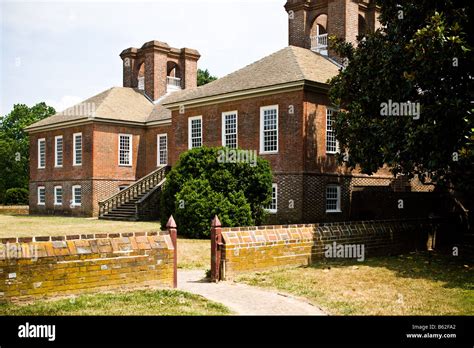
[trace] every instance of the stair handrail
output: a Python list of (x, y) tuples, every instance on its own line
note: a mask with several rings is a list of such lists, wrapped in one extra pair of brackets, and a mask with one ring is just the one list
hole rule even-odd
[(141, 194), (149, 188), (157, 185), (164, 179), (170, 167), (168, 166), (161, 166), (137, 181), (128, 187), (106, 199), (98, 202), (99, 204), (99, 216), (103, 216), (104, 214), (126, 202), (128, 200), (135, 198)]

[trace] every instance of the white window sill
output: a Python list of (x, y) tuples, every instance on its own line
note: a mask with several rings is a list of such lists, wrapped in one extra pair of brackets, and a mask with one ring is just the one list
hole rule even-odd
[(270, 214), (277, 214), (277, 210), (268, 210), (266, 209), (265, 211)]
[(45, 169), (45, 167), (39, 167), (36, 169)]
[(326, 210), (326, 213), (342, 213), (342, 210)]
[(45, 203), (37, 203), (38, 206), (45, 206)]
[(119, 167), (128, 167), (129, 168), (134, 166), (130, 164), (129, 165), (121, 164), (120, 164), (119, 163)]
[(61, 164), (60, 166), (56, 165), (55, 164), (55, 168), (63, 168), (63, 167)]
[(338, 154), (337, 150), (336, 152), (332, 152), (326, 151), (326, 154), (329, 155), (334, 155)]
[(54, 203), (54, 206), (62, 206), (62, 203)]
[(83, 165), (82, 164), (73, 164), (74, 167), (78, 167)]
[(260, 153), (258, 154), (263, 155), (267, 155), (278, 154), (278, 151), (269, 151), (263, 152), (265, 151), (260, 151)]

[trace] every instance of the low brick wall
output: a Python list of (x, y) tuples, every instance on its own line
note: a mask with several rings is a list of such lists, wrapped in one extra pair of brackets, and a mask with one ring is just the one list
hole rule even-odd
[(173, 287), (174, 281), (174, 247), (169, 232), (153, 233), (146, 233), (99, 234), (51, 237), (15, 238), (2, 238), (0, 246), (0, 301), (17, 300), (48, 296), (79, 294), (124, 287), (142, 286), (149, 283), (160, 286)]
[(29, 206), (27, 205), (0, 205), (0, 214), (9, 214), (28, 215), (29, 213)]
[(221, 278), (230, 278), (234, 275), (243, 272), (269, 269), (273, 267), (295, 265), (305, 265), (324, 259), (325, 246), (334, 243), (346, 245), (364, 245), (365, 257), (380, 255), (392, 255), (414, 250), (418, 248), (426, 250), (426, 242), (428, 233), (432, 227), (432, 223), (428, 221), (413, 220), (409, 221), (388, 221), (367, 221), (280, 226), (268, 226), (233, 228), (221, 228), (222, 238), (220, 246)]

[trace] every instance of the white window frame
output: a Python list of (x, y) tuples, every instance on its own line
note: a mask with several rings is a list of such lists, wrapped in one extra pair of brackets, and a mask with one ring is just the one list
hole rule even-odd
[[(325, 146), (326, 154), (337, 154), (339, 151), (339, 143), (335, 137), (333, 126), (331, 126), (331, 131), (328, 130), (328, 119), (331, 115), (332, 119), (331, 118), (332, 125), (334, 122), (334, 112), (336, 112), (335, 108), (327, 107), (326, 110), (326, 119)], [(328, 133), (330, 133), (334, 136), (335, 142), (335, 149), (334, 151), (330, 150), (328, 150)]]
[[(336, 184), (330, 184), (326, 186), (325, 195), (325, 205), (326, 213), (340, 213), (341, 211), (341, 186)], [(336, 188), (337, 190), (337, 194), (336, 209), (328, 209), (327, 207), (328, 199), (327, 194), (328, 192), (326, 191), (330, 188)]]
[[(164, 134), (157, 134), (157, 166), (163, 166), (168, 164), (168, 138), (167, 133), (162, 133)], [(165, 163), (160, 163), (160, 153), (162, 149), (161, 150), (160, 143), (160, 139), (161, 137), (165, 137), (166, 139), (166, 148), (165, 150), (166, 154), (166, 158)]]
[(201, 124), (201, 133), (200, 131), (201, 146), (198, 147), (202, 147), (203, 145), (203, 123), (202, 116), (196, 116), (188, 118), (188, 149), (193, 149), (192, 144), (192, 139), (193, 141), (192, 134), (192, 121), (195, 120), (200, 120)]
[[(83, 162), (83, 138), (82, 133), (74, 133), (73, 136), (73, 166), (81, 166)], [(76, 146), (76, 138), (80, 136), (81, 138), (81, 147), (80, 151), (81, 155), (81, 159), (80, 163), (78, 162), (77, 161), (77, 150), (78, 150)]]
[[(46, 140), (45, 138), (41, 138), (37, 140), (38, 154), (38, 169), (44, 169), (46, 166)], [(41, 157), (42, 159), (41, 152), (41, 147), (40, 145), (43, 141), (44, 143), (44, 154), (43, 152), (44, 160), (44, 165), (41, 165)]]
[[(133, 165), (133, 135), (131, 134), (119, 134), (118, 137), (118, 165), (121, 167), (132, 167)], [(129, 139), (129, 145), (128, 162), (129, 163), (125, 164), (120, 163), (120, 141), (121, 137), (128, 137)]]
[[(62, 186), (54, 186), (54, 205), (57, 206), (61, 206), (63, 205), (64, 197), (64, 192)], [(59, 189), (61, 189), (61, 202), (59, 203), (57, 199), (58, 198), (57, 191)]]
[[(43, 207), (46, 203), (46, 190), (45, 186), (38, 186), (37, 189), (37, 205), (42, 205)], [(44, 202), (41, 202), (40, 197), (40, 190), (44, 190)]]
[[(72, 207), (80, 207), (82, 204), (82, 200), (83, 194), (81, 185), (73, 185), (72, 188)], [(76, 188), (80, 188), (81, 190), (81, 203), (76, 203), (76, 199), (75, 190)]]
[[(271, 105), (269, 106), (265, 106), (260, 108), (260, 154), (277, 154), (279, 150), (279, 105)], [(276, 132), (277, 136), (276, 143), (276, 150), (269, 151), (265, 151), (264, 136), (264, 112), (268, 110), (273, 110), (271, 109), (276, 109)]]
[(236, 140), (236, 147), (234, 148), (238, 148), (238, 112), (236, 109), (235, 111), (223, 112), (222, 115), (222, 146), (229, 146), (227, 145), (227, 141), (226, 124), (226, 116), (231, 116), (235, 115), (236, 126), (235, 133), (229, 133), (229, 135), (235, 134)]
[[(278, 184), (274, 183), (273, 182), (272, 187), (272, 201), (269, 206), (268, 205), (265, 209), (268, 213), (272, 214), (276, 214), (278, 210)], [(273, 203), (273, 199), (275, 199), (275, 208), (272, 208)], [(273, 197), (273, 194), (274, 195), (276, 196)]]
[[(60, 168), (63, 167), (64, 159), (64, 145), (63, 136), (61, 135), (57, 136), (55, 136), (55, 166), (56, 168)], [(59, 166), (58, 161), (59, 158), (58, 153), (58, 141), (60, 138), (62, 143), (61, 156), (61, 163)]]

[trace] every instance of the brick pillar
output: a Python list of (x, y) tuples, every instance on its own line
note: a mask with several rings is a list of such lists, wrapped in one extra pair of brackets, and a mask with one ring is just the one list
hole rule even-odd
[(221, 258), (221, 254), (222, 232), (221, 223), (217, 215), (216, 215), (212, 222), (211, 227), (211, 281), (218, 282), (221, 278), (221, 272), (220, 268)]
[(173, 287), (177, 289), (177, 226), (175, 221), (172, 215), (171, 215), (167, 223), (166, 227), (168, 231), (172, 241), (174, 249), (174, 257), (173, 255), (174, 260), (173, 275)]

